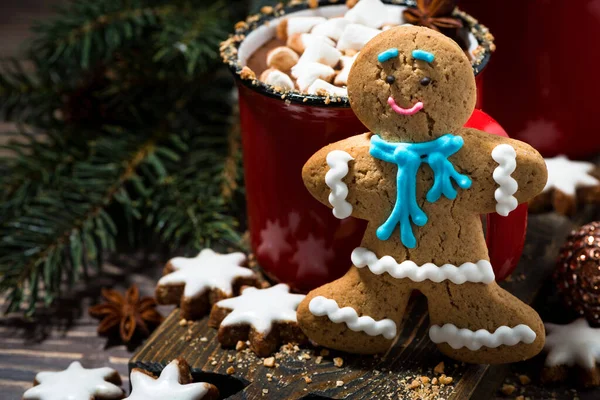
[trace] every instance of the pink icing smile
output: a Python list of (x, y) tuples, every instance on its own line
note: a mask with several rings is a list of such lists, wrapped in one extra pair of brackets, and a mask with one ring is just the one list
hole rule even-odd
[(398, 114), (402, 115), (411, 116), (423, 109), (423, 103), (419, 101), (410, 108), (406, 109), (401, 107), (397, 105), (394, 99), (390, 96), (388, 99), (388, 103), (394, 111)]

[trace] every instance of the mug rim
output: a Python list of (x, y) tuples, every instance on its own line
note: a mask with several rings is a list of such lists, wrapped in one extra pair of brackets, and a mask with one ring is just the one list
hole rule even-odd
[[(235, 26), (235, 32), (226, 40), (221, 43), (220, 50), (222, 60), (228, 67), (233, 74), (237, 82), (260, 94), (276, 99), (301, 105), (340, 108), (350, 108), (350, 102), (348, 96), (305, 94), (295, 89), (290, 91), (281, 91), (272, 86), (260, 81), (253, 73), (246, 77), (243, 71), (245, 66), (240, 63), (238, 52), (240, 46), (248, 34), (272, 20), (295, 12), (322, 7), (333, 6), (342, 4), (341, 0), (319, 0), (317, 7), (311, 7), (309, 1), (293, 0), (286, 5), (280, 3), (272, 7), (268, 6), (264, 7), (256, 14), (248, 16), (246, 20), (238, 22)], [(477, 40), (478, 45), (475, 58), (471, 63), (476, 78), (483, 71), (489, 62), (492, 53), (495, 49), (494, 38), (487, 27), (470, 15), (456, 7), (452, 15), (462, 20), (465, 25)], [(416, 7), (416, 0), (380, 0), (386, 4), (411, 7)]]

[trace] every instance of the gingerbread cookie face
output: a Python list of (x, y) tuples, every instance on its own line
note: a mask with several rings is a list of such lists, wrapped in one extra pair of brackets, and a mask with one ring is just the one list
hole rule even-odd
[(470, 116), (475, 106), (476, 98), (476, 90), (475, 81), (469, 60), (457, 44), (439, 33), (422, 27), (404, 26), (390, 29), (380, 34), (370, 41), (359, 54), (350, 72), (348, 80), (348, 92), (353, 111), (369, 130), (380, 135), (384, 138), (397, 141), (419, 141), (430, 140), (461, 128)]

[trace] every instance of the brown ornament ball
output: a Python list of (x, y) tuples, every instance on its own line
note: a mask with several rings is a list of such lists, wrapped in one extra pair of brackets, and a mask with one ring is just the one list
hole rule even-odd
[(566, 242), (561, 249), (554, 274), (554, 278), (558, 291), (566, 305), (571, 309), (588, 320), (591, 325), (600, 326), (600, 222), (592, 222), (571, 232)]

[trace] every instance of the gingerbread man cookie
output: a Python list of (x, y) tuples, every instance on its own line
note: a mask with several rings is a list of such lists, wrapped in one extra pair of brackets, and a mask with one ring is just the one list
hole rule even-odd
[(186, 319), (193, 319), (200, 318), (209, 312), (211, 306), (220, 300), (231, 297), (238, 293), (242, 286), (259, 286), (259, 279), (252, 270), (243, 266), (246, 261), (246, 256), (242, 253), (219, 254), (210, 249), (204, 249), (194, 258), (176, 257), (168, 262), (163, 271), (164, 275), (158, 282), (155, 294), (156, 299), (159, 304), (180, 304), (182, 317)]
[(475, 363), (503, 363), (527, 359), (540, 352), (544, 344), (544, 327), (536, 311), (496, 285), (479, 215), (494, 212), (507, 214), (543, 190), (547, 177), (545, 162), (537, 151), (525, 143), (463, 127), (473, 111), (476, 101), (475, 79), (468, 59), (458, 45), (443, 35), (423, 27), (403, 26), (386, 30), (368, 43), (358, 56), (350, 72), (348, 83), (349, 98), (355, 113), (371, 132), (346, 139), (321, 149), (304, 166), (303, 179), (311, 194), (334, 211), (338, 218), (351, 216), (369, 221), (361, 246), (352, 253), (352, 266), (344, 277), (310, 292), (298, 309), (298, 323), (310, 339), (323, 346), (355, 353), (375, 353), (387, 350), (396, 336), (412, 291), (417, 289), (427, 297), (431, 324), (429, 336), (442, 352), (455, 359)]

